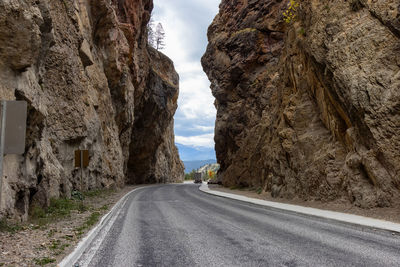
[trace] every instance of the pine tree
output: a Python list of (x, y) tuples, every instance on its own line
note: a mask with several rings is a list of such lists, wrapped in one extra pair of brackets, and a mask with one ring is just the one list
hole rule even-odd
[(152, 17), (151, 17), (147, 26), (147, 32), (148, 40), (148, 44), (153, 47), (155, 47), (155, 33), (153, 27), (154, 29), (154, 21)]
[(165, 41), (164, 43), (165, 36), (165, 32), (163, 28), (161, 23), (158, 23), (157, 28), (156, 26), (155, 37), (155, 48), (158, 50), (160, 50), (164, 48), (165, 46)]

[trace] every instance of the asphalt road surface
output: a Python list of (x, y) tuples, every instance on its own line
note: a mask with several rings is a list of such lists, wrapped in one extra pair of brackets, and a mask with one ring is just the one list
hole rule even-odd
[(97, 266), (400, 266), (400, 236), (389, 232), (371, 229), (264, 207), (209, 195), (198, 190), (198, 185), (163, 185), (144, 188), (131, 193), (106, 235), (91, 247), (97, 248), (89, 255), (84, 255), (89, 262), (80, 265)]

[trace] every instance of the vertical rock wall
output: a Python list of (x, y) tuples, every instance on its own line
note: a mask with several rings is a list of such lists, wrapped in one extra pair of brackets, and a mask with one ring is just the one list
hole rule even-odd
[[(122, 186), (128, 181), (129, 161), (142, 162), (131, 154), (139, 148), (131, 144), (132, 140), (140, 140), (139, 144), (151, 146), (151, 155), (159, 155), (158, 160), (165, 159), (156, 164), (143, 163), (148, 169), (152, 169), (156, 178), (151, 181), (160, 181), (166, 172), (166, 181), (180, 180), (183, 176), (183, 168), (173, 141), (172, 119), (175, 111), (178, 92), (178, 79), (171, 62), (155, 51), (148, 52), (146, 27), (153, 5), (151, 0), (108, 1), (104, 0), (83, 0), (79, 1), (65, 0), (8, 0), (0, 2), (0, 94), (3, 100), (26, 100), (28, 104), (27, 139), (25, 153), (21, 155), (5, 155), (3, 185), (0, 213), (4, 216), (26, 219), (31, 205), (48, 205), (50, 198), (70, 195), (72, 190), (87, 190), (104, 187)], [(170, 103), (165, 109), (167, 116), (156, 113), (149, 114), (152, 120), (168, 125), (156, 131), (136, 125), (139, 118), (146, 117), (148, 106), (142, 104), (142, 100), (159, 91), (165, 94), (166, 102)], [(88, 149), (90, 153), (90, 166), (83, 171), (83, 183), (80, 182), (80, 170), (72, 166), (75, 149)], [(164, 65), (168, 74), (175, 77), (173, 89), (165, 87), (155, 89), (157, 77), (151, 65)], [(159, 141), (155, 147), (147, 135), (151, 135)], [(149, 182), (146, 177), (139, 182)]]
[(209, 45), (201, 62), (212, 84), (211, 89), (216, 98), (217, 116), (215, 135), (217, 158), (221, 166), (219, 177), (225, 185), (260, 187), (275, 197), (310, 199), (328, 201), (341, 199), (362, 207), (399, 205), (400, 181), (400, 82), (399, 2), (394, 0), (376, 1), (332, 1), (314, 0), (298, 1), (296, 16), (288, 23), (284, 22), (283, 15), (290, 2), (277, 0), (255, 1), (246, 0), (228, 1), (222, 0), (220, 11), (208, 31)]
[(137, 94), (135, 100), (135, 112), (141, 114), (135, 117), (133, 132), (130, 148), (130, 153), (128, 165), (128, 183), (144, 183), (167, 182), (173, 177), (178, 177), (182, 180), (184, 170), (183, 165), (178, 156), (178, 153), (174, 143), (173, 122), (173, 116), (177, 107), (177, 103), (179, 83), (179, 75), (174, 71), (173, 63), (169, 58), (151, 48), (149, 50), (151, 65), (146, 87), (150, 89), (140, 94)]

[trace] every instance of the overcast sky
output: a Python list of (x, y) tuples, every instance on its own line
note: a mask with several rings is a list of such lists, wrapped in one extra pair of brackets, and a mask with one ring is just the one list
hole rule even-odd
[(177, 71), (180, 77), (180, 93), (178, 101), (178, 109), (175, 116), (175, 141), (178, 147), (180, 154), (182, 160), (187, 160), (210, 159), (215, 158), (214, 143), (213, 137), (216, 112), (214, 105), (214, 99), (209, 88), (209, 82), (201, 66), (200, 60), (206, 49), (207, 43), (207, 29), (218, 12), (219, 0), (154, 0), (153, 18), (156, 25), (161, 22), (165, 31), (165, 41), (166, 45), (162, 52), (173, 60)]

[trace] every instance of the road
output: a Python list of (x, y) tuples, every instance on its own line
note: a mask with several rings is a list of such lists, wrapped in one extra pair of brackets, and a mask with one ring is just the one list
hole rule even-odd
[(85, 252), (80, 261), (80, 266), (400, 266), (400, 236), (384, 231), (380, 231), (314, 217), (287, 212), (209, 195), (199, 191), (197, 185), (162, 185), (140, 189), (130, 194), (115, 220), (103, 238), (94, 242), (91, 252)]

